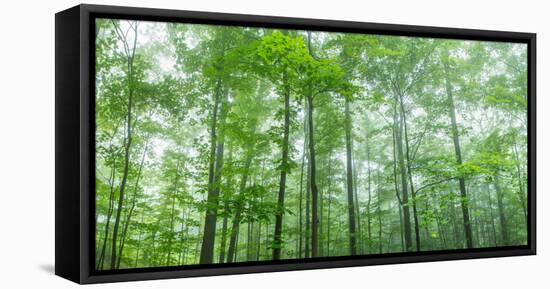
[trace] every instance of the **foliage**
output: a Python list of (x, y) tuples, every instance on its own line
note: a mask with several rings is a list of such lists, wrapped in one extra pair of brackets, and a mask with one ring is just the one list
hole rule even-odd
[[(278, 249), (284, 259), (311, 258), (314, 245), (318, 256), (334, 256), (520, 245), (527, 243), (527, 46), (519, 44), (223, 26), (97, 19), (96, 30), (96, 269), (136, 268), (192, 264), (271, 260)], [(280, 240), (277, 239), (277, 216), (282, 216)], [(313, 217), (313, 188), (319, 200)], [(284, 161), (281, 153), (288, 146), (288, 160)], [(208, 253), (205, 241), (214, 245)], [(313, 220), (319, 222), (313, 231)], [(205, 232), (214, 228), (212, 236)]]

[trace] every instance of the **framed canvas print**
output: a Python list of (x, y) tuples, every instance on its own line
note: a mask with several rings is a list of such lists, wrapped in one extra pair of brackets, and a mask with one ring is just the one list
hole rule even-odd
[(56, 274), (79, 283), (90, 283), (416, 262), (535, 254), (535, 50), (536, 34), (213, 13), (90, 5), (82, 5), (56, 13)]

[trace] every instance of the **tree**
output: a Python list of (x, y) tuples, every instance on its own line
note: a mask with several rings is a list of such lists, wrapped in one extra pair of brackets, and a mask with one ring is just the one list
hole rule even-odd
[(138, 22), (136, 21), (128, 23), (133, 33), (133, 43), (128, 39), (128, 35), (124, 33), (117, 22), (113, 20), (112, 22), (115, 27), (115, 30), (124, 49), (124, 55), (126, 56), (127, 68), (126, 72), (127, 78), (127, 98), (126, 121), (126, 133), (124, 151), (124, 166), (122, 179), (120, 185), (115, 221), (113, 231), (113, 235), (111, 249), (111, 257), (110, 268), (115, 270), (117, 262), (117, 246), (118, 230), (121, 218), (121, 213), (123, 208), (124, 196), (128, 179), (128, 175), (130, 159), (130, 154), (132, 143), (132, 133), (133, 119), (132, 110), (134, 106), (133, 102), (134, 92), (134, 61), (138, 35)]
[(279, 187), (277, 203), (277, 211), (275, 225), (273, 247), (273, 259), (278, 260), (281, 256), (281, 249), (283, 245), (282, 234), (283, 217), (287, 175), (295, 164), (289, 161), (290, 108), (290, 96), (293, 83), (296, 83), (305, 61), (307, 60), (307, 55), (303, 41), (298, 37), (293, 37), (276, 31), (271, 34), (263, 37), (257, 49), (257, 55), (262, 59), (263, 65), (262, 73), (266, 75), (276, 86), (279, 93), (283, 98), (284, 105), (283, 114), (283, 127), (281, 147), (281, 157)]
[[(450, 73), (449, 56), (448, 52), (443, 57), (443, 63), (445, 75), (445, 87), (447, 95), (447, 101), (449, 108), (449, 114), (451, 122), (451, 127), (452, 137), (457, 165), (460, 166), (463, 164), (457, 123), (456, 116), (456, 111), (452, 86), (449, 75)], [(461, 202), (465, 239), (467, 248), (473, 248), (473, 237), (466, 191), (465, 177), (462, 176), (458, 177), (460, 194), (463, 199)]]

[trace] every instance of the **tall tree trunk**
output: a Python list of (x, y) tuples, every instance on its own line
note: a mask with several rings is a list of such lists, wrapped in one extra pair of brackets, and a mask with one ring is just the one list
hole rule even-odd
[(372, 183), (371, 160), (371, 150), (368, 132), (365, 139), (367, 154), (367, 183), (368, 197), (366, 209), (367, 215), (367, 223), (368, 253), (372, 253), (372, 242), (373, 244), (372, 237), (372, 215), (371, 211), (372, 197)]
[[(307, 163), (306, 192), (306, 221), (305, 244), (305, 258), (309, 258), (311, 255), (311, 244), (310, 240), (311, 232), (311, 220), (310, 216), (311, 202), (311, 181), (310, 183), (311, 177), (311, 167), (310, 156), (306, 152)], [(308, 114), (309, 114), (306, 103), (306, 109), (305, 116), (307, 120), (305, 125), (307, 130), (305, 134), (306, 138), (306, 142), (308, 146), (309, 151), (309, 119)]]
[[(304, 144), (302, 152), (301, 171), (300, 175), (299, 192), (299, 212), (298, 217), (299, 215), (298, 228), (299, 242), (298, 246), (297, 255), (298, 258), (301, 258), (302, 254), (303, 244), (303, 212), (302, 208), (303, 192), (304, 166), (305, 167), (306, 144), (306, 143), (305, 139), (304, 140)], [(305, 138), (305, 134), (304, 133), (304, 139)]]
[(270, 228), (270, 224), (271, 223), (267, 222), (265, 228), (265, 245), (264, 243), (265, 249), (265, 255), (268, 256), (269, 256), (270, 252), (271, 253), (273, 252), (269, 250), (269, 245), (271, 238), (269, 235)]
[(526, 199), (524, 189), (524, 184), (522, 178), (522, 174), (521, 165), (519, 154), (517, 147), (517, 142), (515, 142), (513, 146), (513, 149), (516, 162), (517, 179), (518, 183), (518, 188), (519, 188), (518, 192), (519, 198), (523, 211), (526, 227), (528, 223), (528, 217)]
[[(308, 128), (309, 132), (310, 170), (310, 181), (312, 202), (311, 235), (311, 257), (317, 257), (319, 252), (318, 251), (319, 240), (318, 229), (319, 225), (318, 214), (318, 199), (319, 195), (316, 180), (316, 161), (315, 144), (314, 131), (313, 116), (314, 112), (313, 93), (313, 89), (312, 84), (309, 84), (307, 99), (308, 109)], [(311, 32), (307, 31), (307, 44), (310, 55), (313, 55), (311, 43)]]
[(496, 247), (498, 246), (497, 238), (495, 221), (495, 217), (493, 211), (493, 206), (491, 192), (489, 189), (489, 187), (487, 184), (486, 190), (488, 195), (489, 207), (490, 216), (491, 224), (491, 229), (493, 240), (493, 246)]
[(330, 256), (330, 252), (331, 232), (331, 214), (332, 192), (332, 186), (331, 188), (332, 182), (332, 149), (329, 153), (328, 166), (328, 177), (327, 175), (328, 180), (327, 191), (328, 205), (327, 222), (326, 220), (327, 226), (327, 235), (326, 252), (326, 256)]
[(251, 261), (251, 251), (253, 228), (253, 222), (249, 222), (251, 221), (247, 222), (247, 233), (246, 231), (247, 236), (246, 251), (246, 261)]
[(460, 234), (461, 233), (458, 226), (456, 219), (457, 219), (456, 215), (456, 211), (454, 205), (453, 203), (453, 206), (447, 208), (450, 210), (451, 221), (453, 229), (453, 236), (454, 244), (455, 248), (463, 248), (464, 242), (461, 241)]
[(173, 234), (174, 228), (174, 220), (175, 210), (176, 196), (178, 195), (179, 173), (179, 165), (177, 162), (175, 167), (176, 173), (174, 180), (174, 187), (170, 197), (172, 199), (170, 213), (169, 235), (168, 242), (168, 250), (165, 265), (168, 266), (170, 265), (172, 249)]
[(151, 256), (152, 262), (150, 262), (154, 265), (157, 265), (156, 259), (157, 253), (156, 241), (156, 237), (157, 235), (160, 222), (161, 219), (159, 218), (156, 223), (151, 234), (151, 246), (152, 250)]
[[(138, 264), (140, 249), (142, 233), (142, 231), (143, 230), (139, 229), (138, 238), (137, 242), (135, 260), (134, 267), (137, 267), (138, 265)], [(143, 224), (144, 218), (144, 211), (143, 213), (142, 211), (140, 220), (141, 219), (140, 223)]]
[[(397, 117), (398, 119), (396, 108), (394, 108), (394, 122), (396, 122), (398, 126), (396, 133), (397, 152), (399, 163), (399, 168), (401, 179), (402, 200), (404, 229), (405, 237), (405, 243), (406, 251), (409, 252), (413, 251), (412, 244), (412, 239), (410, 219), (409, 202), (408, 193), (407, 174), (406, 170), (405, 159), (403, 149), (403, 139), (404, 129), (402, 120), (397, 121)], [(396, 94), (396, 103), (398, 102)]]
[(305, 131), (303, 131), (304, 135), (302, 151), (302, 156), (300, 174), (300, 178), (298, 192), (299, 190), (298, 199), (298, 212), (297, 216), (298, 220), (298, 242), (296, 250), (296, 258), (302, 258), (303, 246), (303, 203), (303, 199), (304, 195), (303, 191), (304, 187), (303, 182), (304, 184), (304, 170), (306, 162), (307, 138), (307, 117), (304, 116), (304, 122), (303, 126)]
[(238, 252), (238, 245), (240, 238), (240, 227), (238, 227), (237, 230), (236, 238), (234, 247), (234, 251), (233, 258), (231, 262), (237, 262)]
[[(147, 139), (144, 148), (141, 161), (139, 167), (134, 187), (131, 207), (127, 215), (122, 233), (120, 246), (118, 256), (122, 256), (125, 244), (128, 228), (136, 205), (139, 183), (141, 177), (145, 159), (149, 144)], [(117, 270), (120, 266), (121, 258), (118, 258), (116, 266)]]
[[(342, 234), (338, 234), (336, 238), (336, 244), (340, 244), (344, 242), (342, 239)], [(337, 230), (338, 232), (342, 232), (342, 222), (339, 218), (338, 221), (338, 226)], [(336, 250), (336, 254), (334, 255), (340, 255), (342, 254), (341, 250), (342, 249), (337, 247)]]
[(244, 209), (245, 203), (244, 190), (246, 189), (246, 185), (249, 175), (250, 168), (253, 158), (254, 152), (250, 148), (246, 155), (245, 165), (242, 176), (241, 181), (239, 185), (239, 194), (236, 205), (235, 212), (232, 222), (232, 226), (231, 230), (230, 241), (227, 254), (227, 263), (233, 262), (235, 258), (237, 247), (237, 241), (239, 232), (239, 228), (241, 220), (241, 216)]
[(175, 204), (177, 192), (177, 187), (178, 177), (176, 176), (174, 192), (172, 194), (172, 201), (170, 215), (170, 223), (169, 228), (170, 226), (170, 232), (168, 242), (168, 250), (165, 264), (169, 267), (171, 260), (172, 247), (173, 235), (174, 227), (173, 229), (175, 210)]
[[(219, 199), (221, 175), (221, 170), (223, 166), (224, 144), (223, 128), (227, 109), (226, 99), (227, 95), (227, 91), (222, 92), (221, 80), (218, 80), (215, 95), (214, 105), (210, 131), (210, 153), (209, 176), (207, 201), (208, 207), (206, 211), (205, 218), (203, 238), (201, 247), (200, 264), (210, 264), (213, 262), (215, 238), (216, 228), (217, 210)], [(218, 110), (219, 108), (221, 128), (219, 135), (216, 130), (218, 122)]]
[(110, 269), (115, 269), (117, 258), (117, 244), (118, 232), (124, 200), (124, 195), (128, 178), (131, 146), (132, 144), (132, 120), (133, 98), (134, 89), (133, 64), (138, 35), (137, 21), (131, 27), (134, 32), (134, 38), (133, 45), (131, 48), (126, 38), (127, 34), (123, 34), (118, 25), (114, 20), (113, 22), (117, 35), (122, 42), (127, 59), (127, 72), (128, 92), (128, 96), (126, 120), (126, 131), (124, 151), (124, 163), (123, 176), (121, 181), (118, 201), (112, 240)]
[(200, 256), (200, 252), (201, 238), (202, 232), (201, 228), (204, 226), (201, 224), (199, 224), (198, 228), (196, 244), (195, 245), (195, 255), (193, 259), (194, 264), (195, 263), (198, 263)]
[(446, 232), (441, 220), (442, 213), (439, 209), (439, 200), (440, 202), (439, 196), (432, 195), (432, 202), (436, 204), (434, 207), (435, 218), (438, 232), (440, 240), (440, 248), (449, 248), (447, 244), (446, 233)]
[[(219, 256), (218, 263), (224, 263), (226, 255), (227, 232), (228, 228), (229, 210), (229, 205), (227, 200), (224, 200), (223, 215), (222, 230), (222, 234), (220, 244), (220, 251)], [(233, 148), (230, 142), (229, 145), (228, 156), (229, 162), (231, 165), (233, 158)], [(227, 181), (226, 188), (232, 188), (232, 176), (227, 177)]]
[[(262, 220), (258, 220), (258, 229), (257, 242), (256, 261), (259, 261), (261, 257), (262, 234)], [(262, 187), (265, 186), (264, 172), (265, 166), (265, 159), (262, 159), (261, 164), (261, 170), (260, 172), (261, 182), (260, 182)], [(269, 224), (270, 223), (266, 222), (266, 241), (269, 237), (268, 236), (268, 230)], [(260, 203), (263, 203), (264, 199), (263, 195), (261, 195), (260, 198)], [(266, 246), (266, 250), (267, 252), (267, 248)]]
[[(462, 157), (457, 124), (456, 117), (455, 106), (453, 97), (452, 88), (449, 75), (449, 66), (447, 62), (444, 62), (445, 77), (447, 100), (449, 107), (449, 112), (451, 121), (453, 142), (454, 144), (456, 161), (458, 166), (462, 165)], [(473, 237), (469, 213), (469, 206), (468, 208), (465, 180), (463, 176), (459, 176), (459, 187), (462, 200), (461, 202), (461, 206), (463, 218), (464, 234), (465, 234), (466, 244), (467, 248), (473, 248)]]
[(318, 190), (316, 182), (316, 162), (314, 134), (313, 118), (314, 108), (313, 97), (310, 93), (307, 98), (308, 98), (308, 107), (309, 111), (308, 116), (309, 128), (309, 139), (310, 161), (310, 181), (312, 202), (311, 233), (311, 257), (317, 257), (319, 252), (318, 251), (319, 238), (318, 233), (319, 220), (318, 219)]
[(500, 180), (498, 175), (497, 174), (494, 178), (494, 185), (497, 196), (497, 204), (499, 215), (500, 228), (501, 238), (502, 243), (504, 246), (509, 245), (509, 242), (508, 227), (506, 215), (504, 210), (503, 195), (502, 189), (500, 185)]
[(289, 139), (290, 125), (290, 88), (286, 81), (286, 73), (284, 77), (285, 85), (283, 95), (284, 93), (284, 118), (283, 131), (282, 154), (279, 188), (277, 204), (277, 210), (274, 234), (273, 255), (273, 260), (279, 260), (281, 256), (281, 248), (283, 244), (282, 237), (282, 231), (284, 211), (284, 201), (286, 185), (286, 179), (288, 168)]
[[(324, 178), (321, 183), (320, 185), (321, 189), (319, 191), (319, 212), (318, 223), (319, 221), (318, 230), (319, 242), (318, 249), (318, 256), (322, 256), (324, 251), (323, 232), (323, 224), (324, 226), (323, 218), (324, 204), (323, 197), (324, 193), (323, 192), (325, 188), (326, 178)], [(322, 168), (325, 165), (321, 165)]]
[[(473, 224), (475, 224), (474, 229), (475, 227), (475, 232), (473, 242), (479, 246), (481, 246), (482, 235), (480, 231), (481, 226), (480, 221), (480, 216), (474, 216), (476, 215), (472, 216), (473, 221), (472, 219)], [(471, 194), (473, 207), (479, 207), (475, 192), (472, 192)], [(472, 191), (471, 189), (468, 191)]]
[(356, 222), (355, 214), (353, 184), (352, 152), (351, 127), (351, 118), (350, 113), (349, 102), (346, 98), (345, 103), (345, 112), (346, 122), (345, 131), (346, 153), (346, 170), (347, 182), (346, 180), (347, 188), (348, 212), (349, 234), (349, 243), (350, 255), (357, 255), (356, 240), (356, 227), (355, 220)]
[(258, 261), (260, 260), (261, 244), (262, 226), (262, 222), (260, 220), (258, 223), (257, 237), (256, 242), (256, 261)]
[(311, 244), (310, 240), (311, 234), (311, 220), (310, 216), (311, 200), (311, 187), (310, 183), (311, 175), (311, 169), (310, 165), (309, 156), (308, 155), (307, 167), (306, 190), (306, 222), (305, 245), (305, 258), (309, 258), (311, 255)]
[(134, 32), (134, 42), (131, 48), (126, 37), (128, 34), (123, 34), (116, 21), (112, 21), (116, 32), (123, 45), (127, 60), (126, 62), (127, 67), (128, 97), (126, 119), (126, 131), (124, 151), (124, 169), (120, 186), (120, 192), (119, 190), (117, 209), (113, 231), (113, 238), (111, 248), (111, 269), (115, 269), (117, 258), (117, 248), (118, 228), (120, 224), (120, 218), (122, 211), (122, 207), (124, 203), (124, 193), (126, 188), (126, 184), (128, 180), (128, 171), (130, 163), (130, 152), (132, 144), (132, 111), (133, 107), (134, 81), (134, 77), (133, 73), (134, 67), (134, 59), (138, 35), (137, 30), (137, 22), (130, 26)]
[[(377, 208), (378, 226), (379, 224), (378, 231), (378, 240), (379, 250), (379, 254), (382, 254), (382, 225), (381, 206), (381, 198), (380, 187), (377, 186)], [(381, 184), (380, 177), (380, 171), (378, 171), (377, 174), (377, 184), (379, 185)]]
[(372, 186), (371, 177), (371, 167), (369, 139), (368, 134), (366, 138), (367, 156), (367, 176), (368, 194), (368, 198), (366, 210), (367, 212), (367, 227), (368, 249), (368, 254), (372, 253), (372, 228), (371, 209), (372, 195), (372, 191), (371, 184)]
[(403, 211), (402, 207), (403, 203), (400, 196), (397, 173), (397, 161), (396, 146), (397, 140), (396, 117), (395, 108), (394, 112), (392, 128), (392, 153), (393, 159), (392, 163), (393, 171), (393, 180), (395, 193), (398, 203), (398, 207), (400, 226), (400, 234), (401, 250), (405, 252), (404, 228), (403, 215)]
[(224, 216), (222, 226), (222, 234), (220, 244), (220, 253), (218, 261), (218, 263), (224, 263), (225, 257), (225, 252), (227, 239), (228, 219), (228, 215), (227, 217), (228, 212), (226, 207), (224, 210)]
[(113, 166), (111, 170), (110, 181), (109, 207), (108, 207), (106, 223), (105, 224), (104, 236), (102, 244), (100, 256), (95, 269), (103, 269), (107, 242), (109, 235), (109, 228), (114, 207), (114, 196), (115, 190), (114, 186), (115, 172), (116, 162), (116, 158), (117, 157), (113, 156), (114, 161)]
[(177, 264), (177, 265), (181, 265), (183, 263), (184, 249), (184, 244), (186, 240), (185, 236), (184, 231), (186, 220), (186, 209), (183, 209), (184, 203), (180, 201), (179, 206), (182, 207), (181, 221), (180, 225), (179, 244), (180, 244), (178, 257)]
[(401, 118), (403, 128), (406, 154), (405, 152), (408, 178), (412, 197), (413, 215), (415, 234), (416, 251), (421, 251), (420, 234), (420, 230), (417, 210), (416, 197), (416, 192), (414, 188), (413, 177), (412, 179), (411, 163), (409, 143), (408, 136), (408, 128), (405, 108), (404, 107), (403, 95), (399, 95), (400, 108)]
[(128, 178), (130, 158), (130, 154), (132, 141), (132, 109), (133, 105), (132, 101), (133, 95), (133, 89), (130, 89), (127, 108), (127, 119), (126, 144), (124, 150), (124, 163), (123, 176), (121, 182), (118, 201), (116, 214), (113, 232), (112, 244), (111, 249), (111, 263), (110, 265), (111, 269), (115, 269), (117, 260), (117, 242), (118, 232), (122, 211), (123, 210), (124, 196)]
[[(362, 255), (364, 251), (363, 241), (362, 226), (360, 210), (359, 206), (358, 193), (357, 194), (358, 187), (357, 182), (358, 178), (357, 174), (358, 170), (357, 167), (356, 162), (353, 158), (353, 150), (352, 153), (352, 158), (353, 178), (353, 187), (354, 203), (356, 222), (356, 232), (357, 252)], [(352, 151), (353, 149), (353, 140), (352, 142)]]
[[(189, 250), (188, 239), (189, 241), (189, 224), (186, 220), (185, 224), (185, 228), (184, 237), (182, 240), (182, 244), (183, 243), (185, 239), (185, 241), (182, 254), (182, 260), (181, 265), (183, 265), (187, 263), (187, 258)], [(191, 213), (189, 209), (187, 213), (187, 218), (190, 218), (190, 215)]]

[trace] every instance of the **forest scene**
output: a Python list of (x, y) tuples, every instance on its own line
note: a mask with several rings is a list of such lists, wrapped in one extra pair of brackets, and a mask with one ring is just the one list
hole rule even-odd
[(100, 270), (297, 259), (513, 246), (527, 244), (528, 211), (527, 206), (527, 44), (328, 32), (110, 19), (96, 19), (95, 63), (96, 170), (95, 267)]

